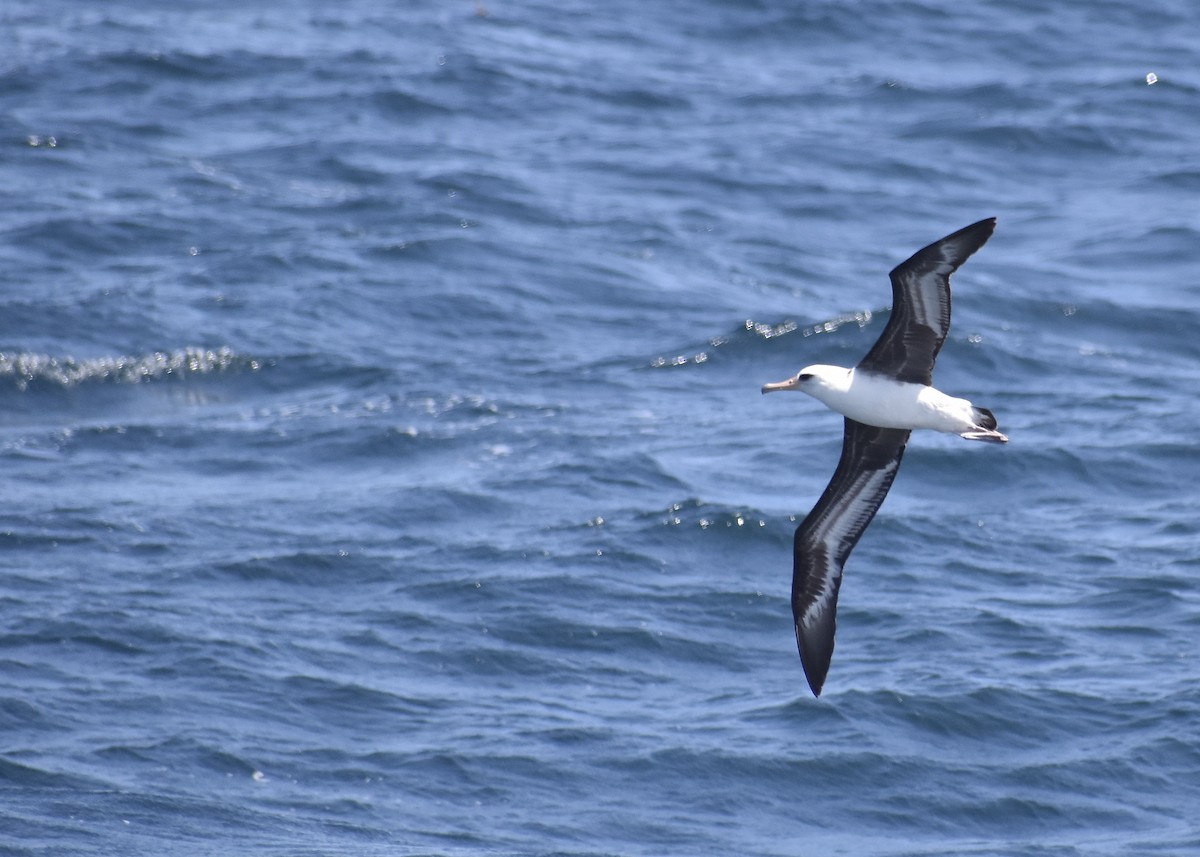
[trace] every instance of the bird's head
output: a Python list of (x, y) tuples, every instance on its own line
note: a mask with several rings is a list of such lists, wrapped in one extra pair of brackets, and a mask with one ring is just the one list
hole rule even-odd
[(824, 392), (837, 389), (844, 389), (847, 384), (849, 370), (841, 367), (817, 364), (806, 367), (794, 376), (784, 381), (762, 385), (762, 393), (790, 390), (800, 391), (821, 399)]

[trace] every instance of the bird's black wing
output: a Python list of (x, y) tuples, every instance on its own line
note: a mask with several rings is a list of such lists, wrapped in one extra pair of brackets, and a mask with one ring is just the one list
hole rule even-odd
[(859, 364), (858, 368), (887, 375), (902, 381), (930, 385), (935, 360), (949, 329), (951, 313), (950, 275), (989, 239), (996, 225), (996, 218), (989, 218), (962, 229), (922, 249), (890, 272), (893, 300), (889, 319), (879, 339)]
[(895, 477), (910, 431), (869, 426), (846, 418), (842, 454), (833, 477), (816, 505), (795, 532), (792, 600), (796, 638), (805, 674), (814, 695), (819, 696), (828, 671), (834, 646), (836, 605), (845, 561), (880, 507)]

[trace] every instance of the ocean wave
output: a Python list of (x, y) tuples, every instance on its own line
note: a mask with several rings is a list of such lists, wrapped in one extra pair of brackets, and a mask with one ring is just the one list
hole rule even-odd
[(841, 329), (852, 325), (860, 330), (870, 325), (877, 314), (887, 316), (887, 311), (877, 312), (863, 310), (858, 312), (840, 314), (816, 322), (805, 324), (792, 319), (774, 322), (759, 321), (749, 318), (737, 329), (713, 336), (704, 345), (696, 344), (679, 348), (675, 353), (657, 355), (648, 361), (651, 368), (668, 368), (705, 363), (718, 354), (756, 353), (759, 346), (766, 342), (785, 337), (799, 336), (803, 338), (836, 333)]
[(99, 383), (130, 384), (228, 372), (256, 372), (263, 368), (265, 362), (256, 358), (240, 355), (227, 347), (213, 349), (189, 347), (178, 350), (131, 356), (120, 355), (80, 359), (32, 353), (0, 353), (0, 380), (9, 382), (22, 392), (35, 385), (46, 385), (54, 387), (75, 387), (86, 384)]

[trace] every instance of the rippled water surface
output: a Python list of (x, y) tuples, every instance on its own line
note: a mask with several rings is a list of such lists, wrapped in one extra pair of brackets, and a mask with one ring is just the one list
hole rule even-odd
[[(1199, 389), (1200, 57), (1189, 3), (728, 2), (506, 2), (158, 5), (14, 0), (0, 10), (0, 196), (0, 850), (14, 854), (500, 855), (1177, 855), (1200, 852), (1200, 543), (1196, 396)], [(759, 387), (815, 362), (854, 364), (881, 332), (890, 299), (886, 271), (925, 243), (992, 214), (998, 232), (956, 277), (955, 322), (938, 366), (937, 385), (993, 409), (1012, 442), (1006, 448), (917, 435), (888, 501), (847, 565), (834, 663), (820, 701), (809, 694), (794, 646), (789, 604), (791, 532), (824, 488), (839, 454), (840, 419), (806, 397), (760, 397)]]

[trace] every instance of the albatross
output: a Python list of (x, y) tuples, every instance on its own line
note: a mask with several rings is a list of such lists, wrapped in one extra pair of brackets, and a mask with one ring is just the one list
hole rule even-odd
[(992, 412), (963, 399), (950, 396), (932, 387), (932, 370), (949, 328), (951, 311), (950, 276), (993, 235), (996, 218), (988, 218), (966, 227), (922, 249), (890, 272), (894, 300), (890, 316), (878, 340), (854, 369), (828, 365), (809, 365), (787, 380), (762, 386), (762, 393), (790, 390), (806, 393), (845, 417), (842, 453), (833, 476), (816, 505), (795, 531), (792, 600), (796, 639), (806, 678), (814, 695), (819, 697), (827, 675), (834, 647), (836, 605), (845, 562), (888, 494), (912, 430), (927, 429), (954, 434), (968, 440), (1007, 443)]

